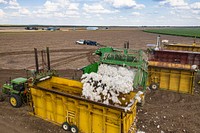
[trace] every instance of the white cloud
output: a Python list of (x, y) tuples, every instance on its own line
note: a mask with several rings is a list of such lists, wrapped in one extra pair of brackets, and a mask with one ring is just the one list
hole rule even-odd
[(8, 2), (8, 6), (5, 8), (14, 9), (20, 9), (21, 8), (18, 2), (16, 1), (18, 0), (11, 0)]
[(197, 15), (200, 14), (200, 10), (192, 10), (192, 13), (197, 14)]
[(23, 15), (30, 15), (32, 13), (26, 8), (20, 8), (19, 11), (20, 14)]
[(31, 12), (26, 8), (22, 8), (21, 6), (18, 10), (18, 11), (13, 12), (9, 13), (9, 16), (14, 17), (27, 16), (31, 15)]
[(58, 8), (59, 4), (57, 3), (52, 2), (50, 1), (46, 1), (44, 5), (44, 10), (50, 12), (56, 11), (60, 8)]
[(145, 8), (145, 5), (141, 4), (138, 4), (134, 6), (134, 9), (141, 9)]
[(186, 1), (185, 3), (185, 0), (162, 0), (164, 1), (160, 1), (160, 5), (167, 5), (177, 9), (190, 9), (189, 5)]
[(83, 10), (88, 13), (101, 13), (99, 14), (106, 13), (115, 13), (120, 11), (116, 10), (112, 11), (104, 8), (101, 4), (95, 3), (96, 4), (87, 5), (89, 4), (84, 4), (83, 6)]
[(37, 10), (33, 11), (34, 14), (39, 17), (45, 17), (45, 18), (54, 16), (59, 17), (77, 17), (79, 15), (78, 11), (79, 7), (79, 3), (72, 3), (68, 0), (47, 0), (41, 8)]
[(70, 3), (68, 9), (71, 10), (78, 10), (79, 8), (79, 3)]
[(104, 0), (104, 1), (109, 3), (112, 4), (113, 7), (118, 8), (130, 8), (141, 9), (145, 7), (146, 6), (142, 4), (138, 4), (134, 1), (136, 0)]
[(80, 17), (78, 12), (74, 11), (68, 11), (63, 13), (59, 12), (56, 12), (50, 16), (52, 17), (52, 16), (64, 18), (68, 17), (69, 18), (76, 18)]
[(170, 11), (170, 14), (175, 15), (176, 14), (175, 11)]
[(193, 9), (196, 10), (200, 10), (200, 2), (194, 2), (196, 3), (193, 3), (189, 6)]
[(165, 1), (161, 1), (160, 4), (163, 5), (169, 4), (169, 5), (174, 7), (179, 6), (184, 6), (189, 5), (183, 0), (163, 0)]
[(0, 10), (0, 17), (2, 17), (6, 14), (5, 13), (1, 8)]
[(127, 20), (129, 19), (123, 16), (119, 16), (118, 20), (119, 19), (123, 20)]
[(132, 12), (132, 15), (136, 16), (140, 16), (141, 14), (138, 12)]
[(0, 4), (7, 4), (8, 2), (4, 0), (0, 0)]
[(79, 15), (79, 12), (75, 11), (66, 11), (66, 15)]

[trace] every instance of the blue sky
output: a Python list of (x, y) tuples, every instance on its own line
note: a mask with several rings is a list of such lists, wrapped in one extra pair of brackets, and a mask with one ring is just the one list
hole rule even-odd
[(96, 25), (119, 26), (157, 26), (155, 25), (164, 26), (168, 25), (171, 26), (200, 26), (200, 0), (0, 0), (0, 24), (40, 24), (67, 25)]

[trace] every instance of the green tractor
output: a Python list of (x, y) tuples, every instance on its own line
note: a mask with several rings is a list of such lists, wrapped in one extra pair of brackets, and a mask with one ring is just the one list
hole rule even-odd
[(18, 108), (22, 106), (23, 103), (27, 103), (28, 97), (28, 83), (26, 78), (16, 78), (12, 80), (8, 83), (5, 83), (3, 86), (2, 90), (1, 90), (2, 92), (0, 100), (2, 101), (5, 100), (6, 96), (10, 97), (9, 98), (9, 101), (12, 107)]

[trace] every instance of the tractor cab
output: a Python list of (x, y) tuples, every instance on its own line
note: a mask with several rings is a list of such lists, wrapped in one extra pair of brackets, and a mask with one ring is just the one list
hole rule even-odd
[(2, 90), (3, 94), (8, 95), (10, 104), (14, 107), (17, 108), (22, 106), (22, 104), (27, 102), (27, 93), (26, 88), (28, 88), (27, 80), (28, 81), (26, 78), (16, 78), (12, 80), (11, 79), (10, 83), (5, 83), (3, 86)]
[(24, 89), (27, 88), (27, 79), (25, 78), (15, 78), (17, 79), (13, 79), (11, 82), (12, 86), (13, 86), (13, 90), (21, 92), (26, 90)]

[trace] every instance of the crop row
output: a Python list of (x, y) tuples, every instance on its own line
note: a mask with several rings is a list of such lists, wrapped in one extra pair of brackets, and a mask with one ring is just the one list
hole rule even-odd
[(161, 29), (152, 29), (142, 30), (145, 32), (160, 34), (171, 35), (180, 36), (191, 37), (195, 37), (200, 38), (200, 28), (163, 28)]

